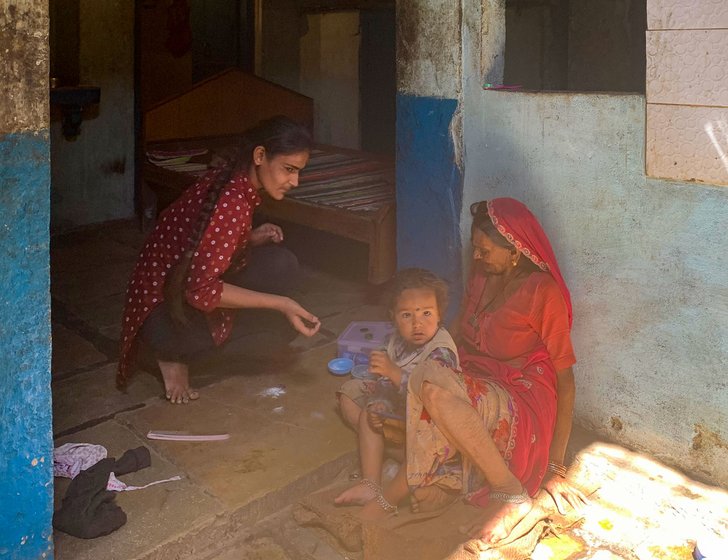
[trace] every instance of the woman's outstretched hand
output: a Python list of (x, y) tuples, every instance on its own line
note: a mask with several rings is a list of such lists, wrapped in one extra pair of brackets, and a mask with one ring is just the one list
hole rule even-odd
[(542, 483), (542, 488), (548, 492), (561, 515), (566, 515), (569, 506), (575, 510), (579, 510), (583, 506), (588, 503), (587, 497), (579, 490), (573, 486), (565, 479), (553, 473), (548, 472)]
[(251, 230), (249, 238), (250, 245), (254, 247), (263, 245), (269, 243), (281, 243), (283, 240), (283, 230), (278, 226), (271, 223), (265, 223)]
[(308, 337), (312, 336), (317, 333), (321, 325), (319, 319), (305, 309), (295, 301), (287, 297), (282, 311), (296, 331)]

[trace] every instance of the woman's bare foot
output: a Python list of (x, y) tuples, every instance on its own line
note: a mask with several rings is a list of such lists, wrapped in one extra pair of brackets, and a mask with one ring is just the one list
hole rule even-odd
[(412, 512), (417, 513), (422, 513), (433, 512), (445, 508), (457, 500), (458, 493), (454, 491), (447, 491), (437, 486), (427, 486), (415, 489), (410, 498), (411, 508)]
[(523, 489), (521, 494), (504, 494), (510, 496), (513, 501), (506, 501), (498, 499), (499, 492), (491, 492), (491, 497), (487, 505), (473, 523), (460, 529), (471, 538), (481, 540), (480, 549), (485, 549), (508, 537), (516, 526), (527, 516), (533, 507), (533, 501)]
[(334, 499), (334, 504), (341, 506), (357, 506), (364, 505), (377, 496), (376, 483), (367, 484), (364, 479), (359, 483), (347, 489)]
[(158, 361), (164, 382), (166, 399), (173, 404), (187, 404), (190, 400), (195, 400), (199, 398), (199, 392), (189, 387), (189, 376), (188, 365), (176, 362), (168, 362)]

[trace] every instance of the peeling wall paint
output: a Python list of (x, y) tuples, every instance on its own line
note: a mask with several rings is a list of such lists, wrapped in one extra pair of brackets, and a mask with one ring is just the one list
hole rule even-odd
[(461, 72), (461, 43), (462, 12), (460, 2), (453, 2), (449, 0), (431, 0), (424, 2), (413, 0), (398, 0), (396, 9), (397, 33), (397, 92), (440, 98), (457, 98), (460, 90)]
[(48, 67), (49, 61), (48, 38), (48, 12), (46, 2), (25, 0), (21, 2), (0, 2), (0, 59), (3, 63), (0, 71), (3, 75), (0, 83), (0, 133), (38, 130), (38, 127), (48, 128)]

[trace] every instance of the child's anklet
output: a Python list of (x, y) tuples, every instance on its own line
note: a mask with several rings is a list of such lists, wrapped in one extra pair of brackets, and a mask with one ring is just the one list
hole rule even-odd
[(384, 497), (382, 493), (378, 493), (375, 499), (376, 503), (387, 513), (396, 514), (398, 513), (398, 507), (388, 502)]
[(371, 480), (366, 478), (362, 478), (359, 483), (362, 484), (371, 490), (377, 495), (381, 495), (382, 490), (381, 486), (377, 484)]

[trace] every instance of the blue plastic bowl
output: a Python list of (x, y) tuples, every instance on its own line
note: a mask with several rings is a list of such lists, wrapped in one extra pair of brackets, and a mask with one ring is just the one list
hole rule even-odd
[(353, 360), (346, 358), (335, 358), (328, 363), (328, 371), (334, 375), (341, 376), (348, 375), (351, 371), (354, 365)]

